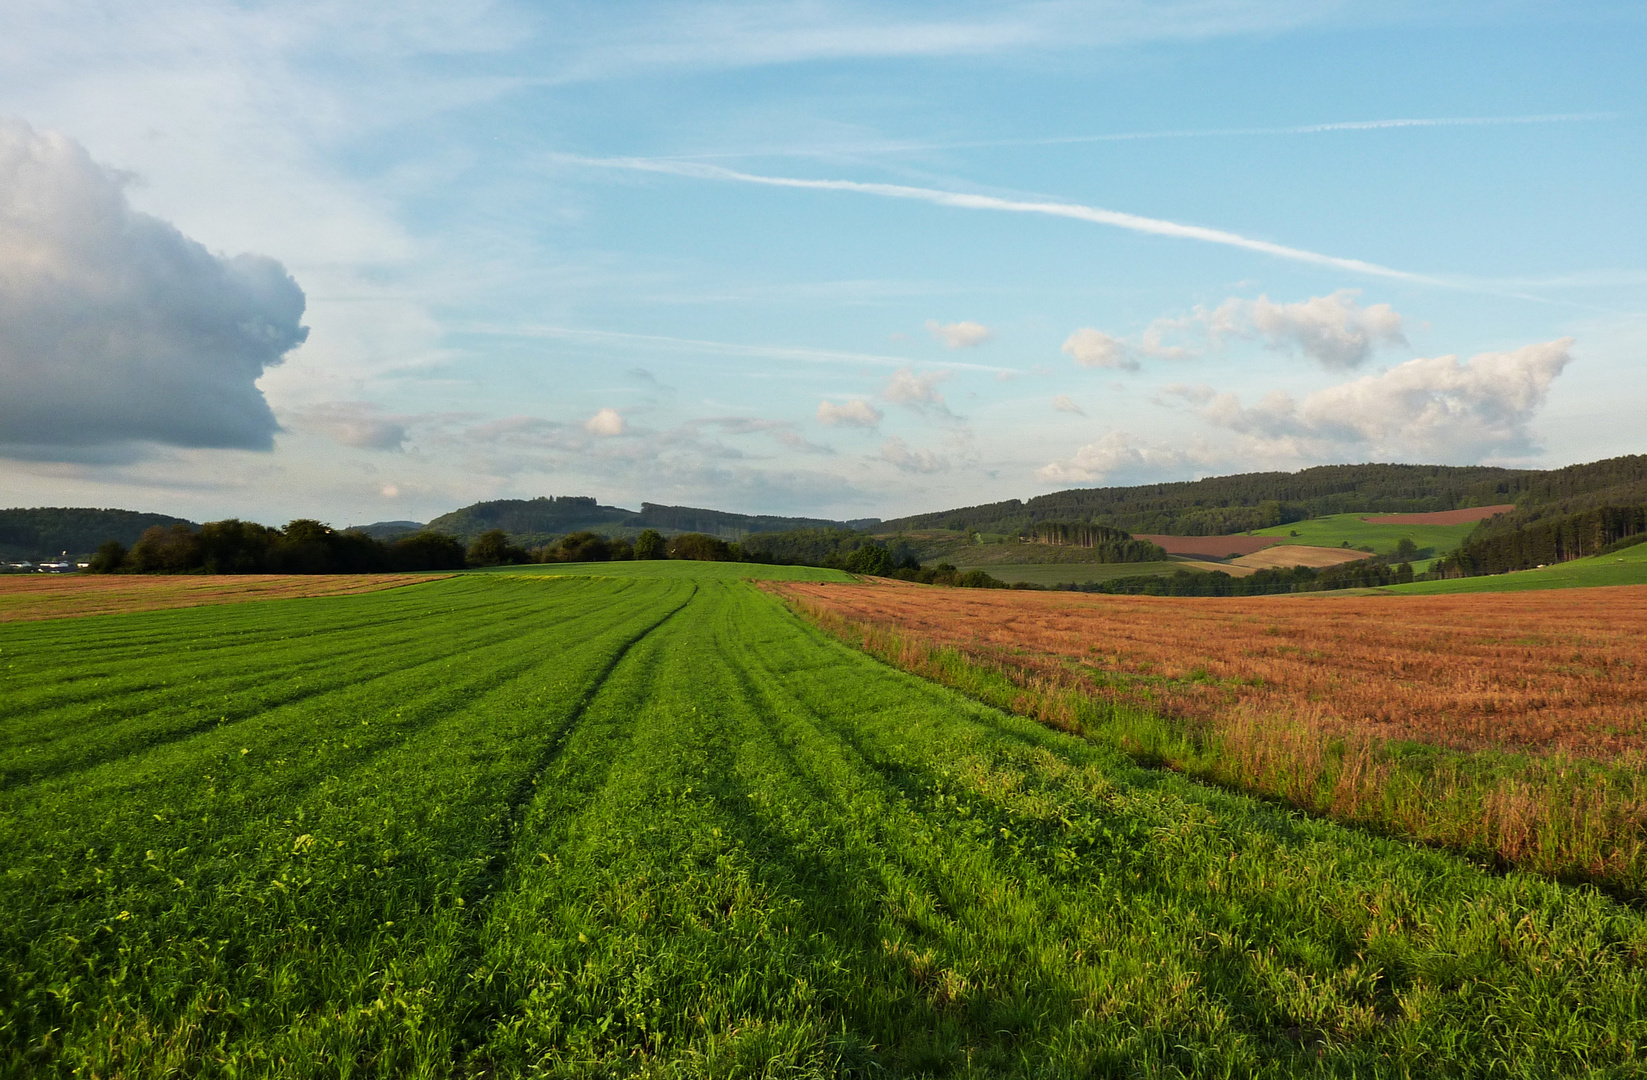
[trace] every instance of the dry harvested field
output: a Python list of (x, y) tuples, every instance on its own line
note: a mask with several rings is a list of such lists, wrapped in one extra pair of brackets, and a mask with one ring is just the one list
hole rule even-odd
[(1369, 516), (1362, 519), (1372, 524), (1445, 525), (1456, 525), (1477, 522), (1501, 513), (1507, 513), (1515, 509), (1513, 504), (1499, 505), (1426, 513)]
[(54, 619), (282, 598), (330, 596), (376, 591), (433, 579), (430, 575), (289, 575), (175, 576), (43, 575), (0, 575), (0, 622)]
[(1557, 876), (1587, 880), (1647, 901), (1647, 585), (1541, 592), (1412, 597), (1388, 595), (1188, 599), (942, 589), (916, 585), (776, 585), (821, 628), (897, 666), (1050, 725), (1112, 742), (1137, 760), (1287, 802), (1305, 810)]
[(1064, 675), (1074, 661), (1096, 693), (1177, 715), (1216, 723), (1232, 715), (1305, 717), (1328, 728), (1465, 749), (1560, 749), (1594, 756), (1647, 749), (1647, 585), (1586, 590), (1581, 601), (1559, 592), (1419, 597), (1370, 596), (1191, 599), (945, 589), (890, 584), (854, 585), (795, 583), (775, 587), (808, 605), (857, 622), (894, 627), (925, 641), (958, 647), (970, 655), (1007, 657), (1017, 667)]
[(1220, 559), (1233, 555), (1247, 555), (1278, 543), (1277, 537), (1239, 535), (1221, 536), (1173, 536), (1158, 534), (1135, 534), (1136, 539), (1148, 541), (1156, 544), (1172, 555), (1178, 555)]
[(1230, 566), (1241, 566), (1253, 571), (1269, 568), (1288, 568), (1299, 566), (1322, 568), (1371, 557), (1371, 553), (1339, 547), (1335, 548), (1301, 545), (1278, 545), (1240, 557), (1219, 568), (1226, 569)]

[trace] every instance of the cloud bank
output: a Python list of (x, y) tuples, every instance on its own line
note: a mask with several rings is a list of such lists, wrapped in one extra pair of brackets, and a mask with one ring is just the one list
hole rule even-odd
[(279, 262), (259, 255), (215, 256), (166, 222), (130, 208), (121, 174), (99, 165), (73, 140), (58, 133), (38, 132), (20, 121), (0, 119), (0, 376), (7, 390), (0, 398), (0, 453), (49, 460), (81, 460), (145, 442), (182, 447), (270, 450), (279, 426), (256, 381), (306, 339), (304, 294)]
[(1243, 406), (1235, 394), (1217, 395), (1200, 412), (1205, 419), (1229, 430), (1266, 439), (1291, 441), (1305, 456), (1359, 451), (1393, 459), (1464, 463), (1495, 455), (1525, 454), (1536, 448), (1530, 424), (1547, 398), (1551, 383), (1570, 364), (1573, 338), (1564, 338), (1505, 352), (1481, 353), (1462, 363), (1454, 355), (1414, 359), (1383, 372), (1309, 394), (1301, 404), (1282, 392), (1272, 392), (1252, 407)]

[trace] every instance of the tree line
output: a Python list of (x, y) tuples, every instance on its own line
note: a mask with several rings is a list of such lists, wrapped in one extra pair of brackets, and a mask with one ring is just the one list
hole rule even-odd
[(1602, 506), (1563, 516), (1536, 518), (1513, 529), (1479, 529), (1458, 549), (1431, 567), (1432, 577), (1467, 577), (1530, 569), (1608, 552), (1647, 539), (1647, 506)]
[(1226, 535), (1336, 513), (1419, 513), (1514, 501), (1545, 473), (1480, 466), (1468, 467), (1368, 464), (1313, 467), (1294, 473), (1276, 472), (1243, 474), (1192, 481), (1120, 487), (1071, 489), (1024, 500), (1012, 500), (913, 516), (883, 523), (882, 529), (949, 529), (1014, 535), (1041, 521), (1084, 520), (1133, 533), (1161, 533), (1175, 535)]
[(297, 519), (280, 529), (232, 518), (203, 524), (198, 529), (182, 523), (147, 528), (130, 548), (117, 539), (106, 540), (92, 556), (87, 569), (95, 573), (172, 574), (194, 573), (215, 574), (279, 573), (283, 574), (362, 573), (461, 569), (468, 565), (466, 548), (456, 538), (428, 531), (386, 543), (354, 530), (336, 530), (313, 519)]

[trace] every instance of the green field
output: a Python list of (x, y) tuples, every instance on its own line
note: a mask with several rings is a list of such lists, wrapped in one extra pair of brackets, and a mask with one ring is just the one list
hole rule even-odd
[(1580, 559), (1543, 568), (1496, 575), (1423, 582), (1385, 587), (1377, 591), (1410, 594), (1437, 594), (1516, 591), (1647, 584), (1647, 544), (1640, 544), (1612, 554)]
[(1647, 1047), (1647, 915), (1599, 895), (1332, 825), (1132, 764), (1110, 747), (1059, 734), (895, 671), (805, 625), (772, 598), (711, 564), (650, 564), (646, 578), (468, 575), (383, 592), (0, 626), (0, 1073), (14, 1077), (1473, 1076), (1637, 1075)]
[(1372, 524), (1362, 520), (1363, 514), (1336, 514), (1254, 531), (1251, 535), (1276, 537), (1284, 544), (1337, 547), (1347, 541), (1352, 549), (1370, 545), (1377, 554), (1393, 554), (1401, 538), (1411, 538), (1420, 550), (1432, 549), (1427, 557), (1444, 555), (1457, 548), (1476, 527), (1474, 523), (1449, 526)]

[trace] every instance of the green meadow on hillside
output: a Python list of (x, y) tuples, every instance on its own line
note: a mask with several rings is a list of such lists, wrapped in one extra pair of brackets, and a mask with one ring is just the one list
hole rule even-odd
[(1252, 535), (1276, 537), (1283, 544), (1338, 547), (1347, 542), (1352, 549), (1370, 545), (1377, 554), (1393, 554), (1402, 538), (1411, 538), (1420, 550), (1431, 549), (1431, 556), (1444, 555), (1459, 546), (1476, 526), (1472, 523), (1457, 525), (1422, 525), (1374, 524), (1363, 520), (1365, 514), (1335, 514), (1253, 531)]
[(1421, 582), (1387, 587), (1376, 591), (1409, 594), (1428, 594), (1494, 592), (1647, 584), (1647, 544), (1641, 544), (1611, 554), (1589, 557), (1542, 568), (1495, 575)]

